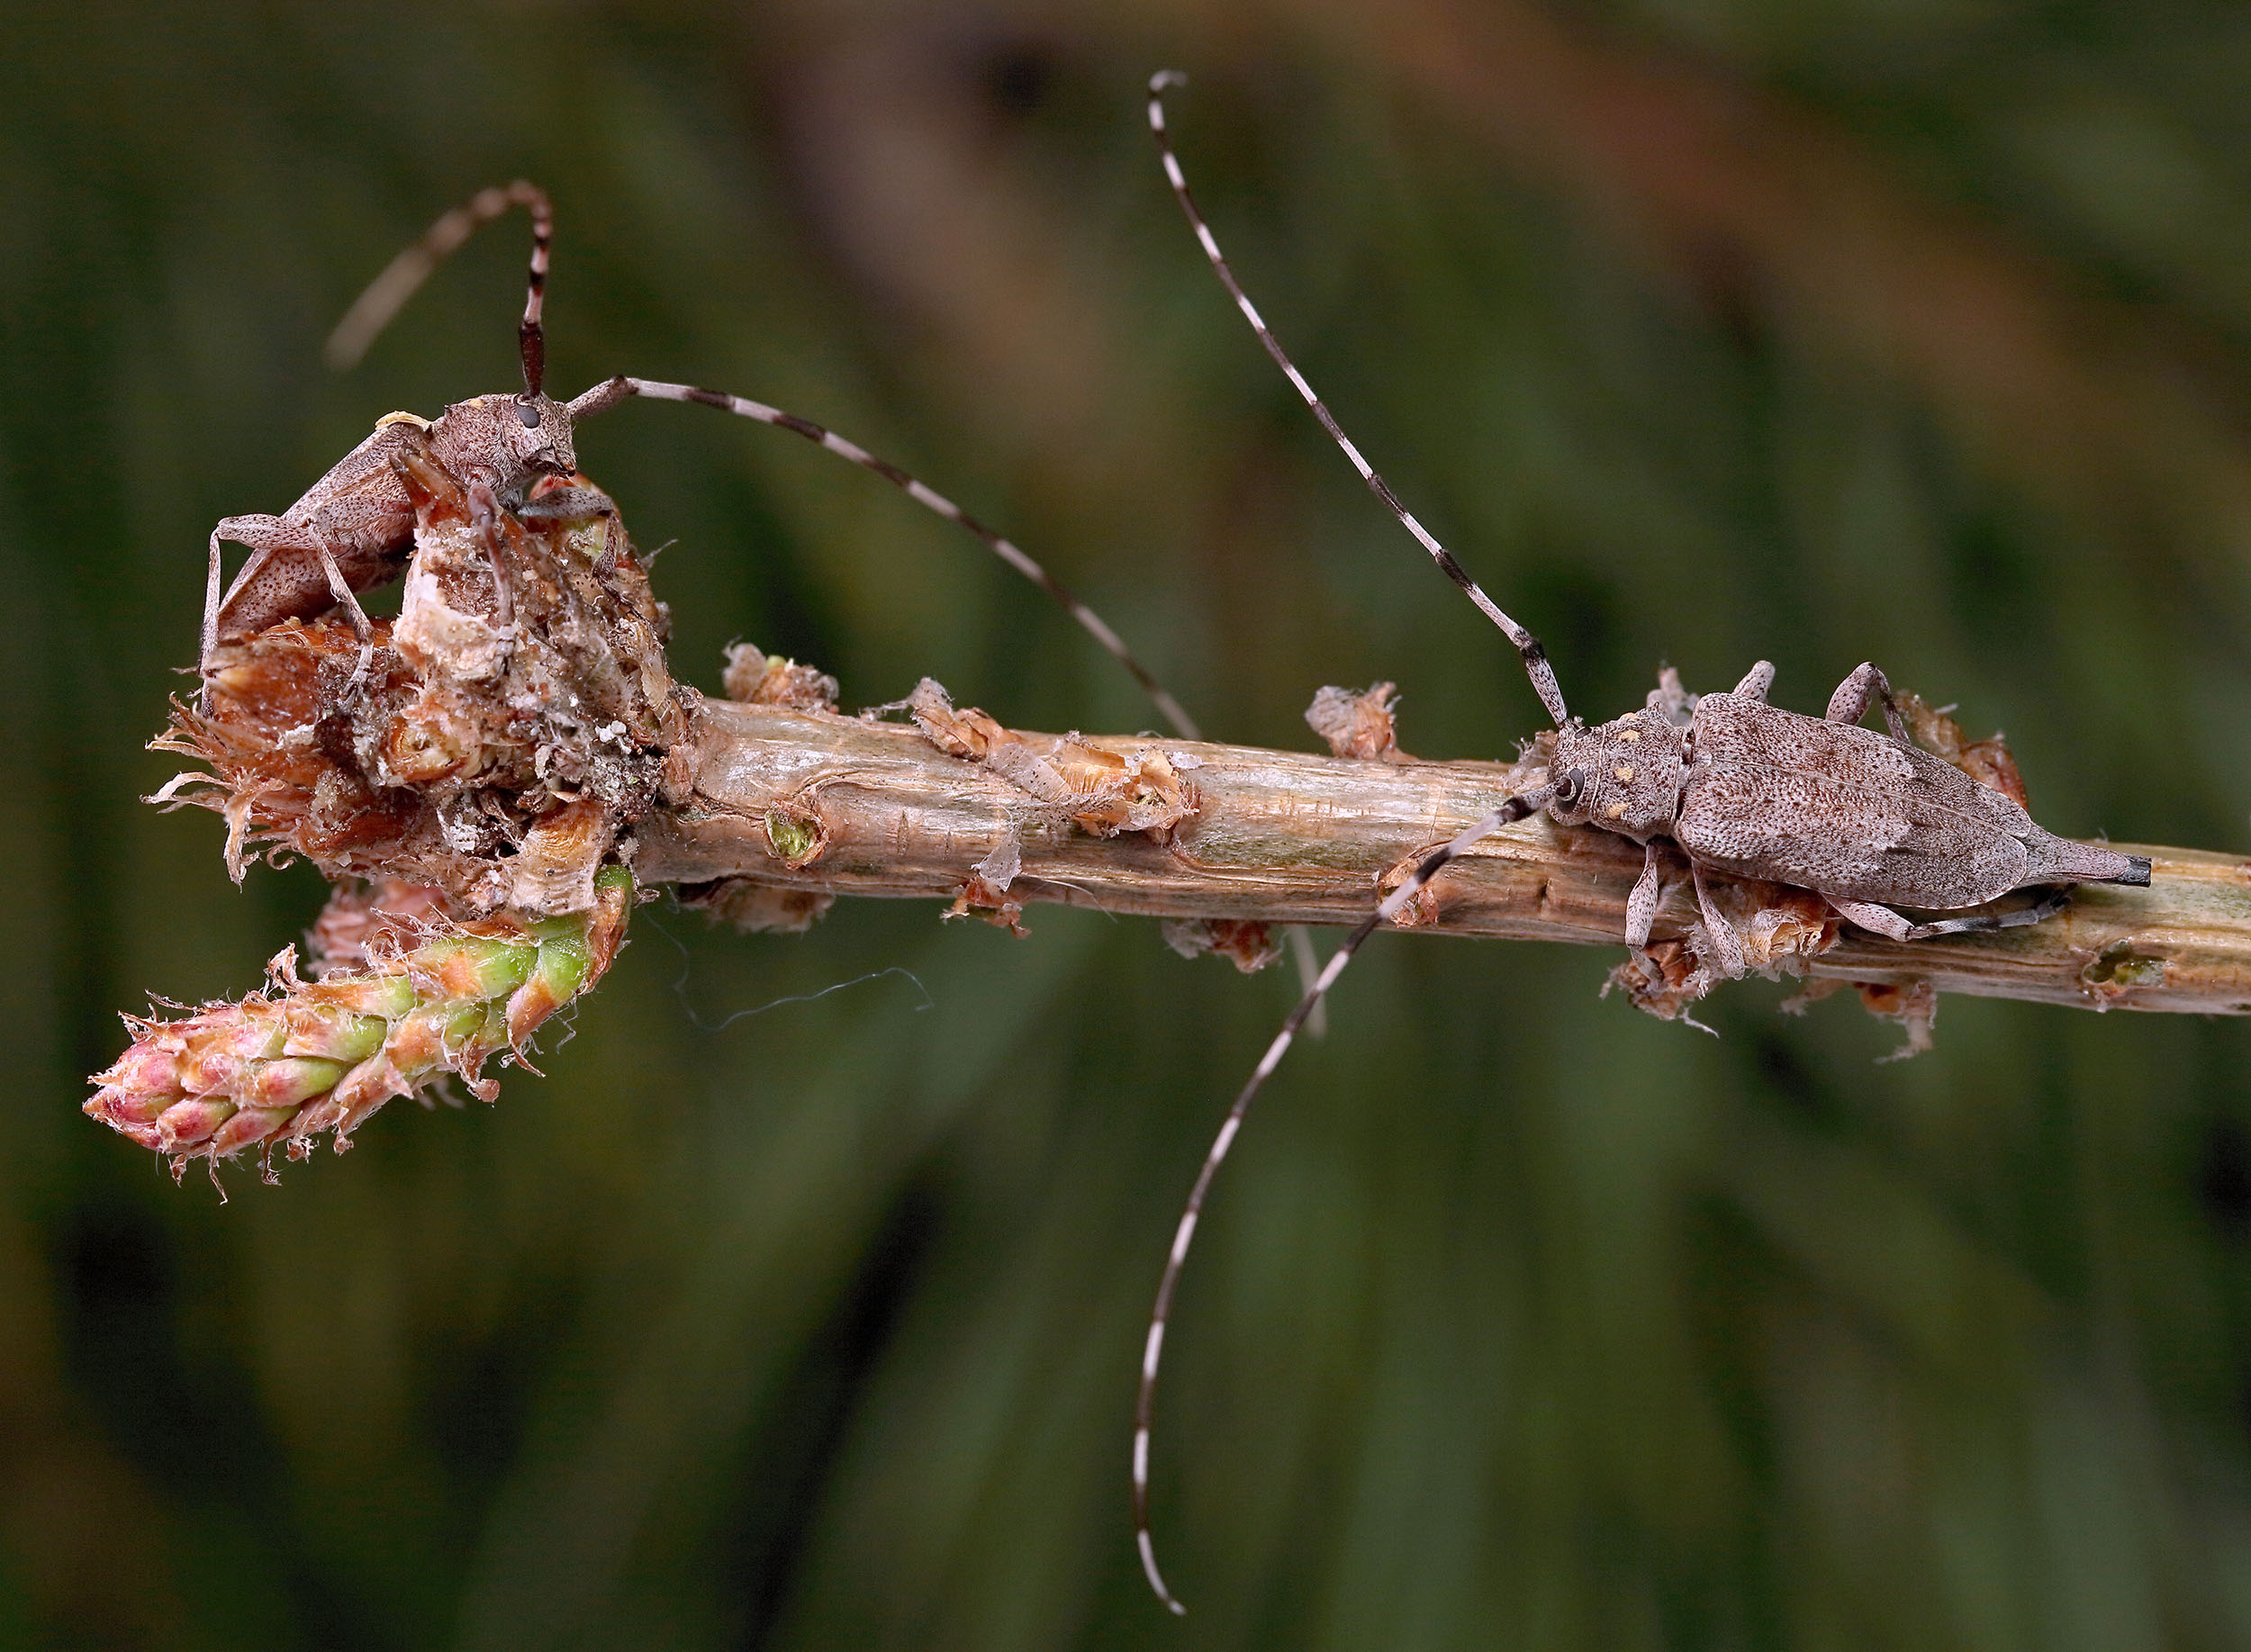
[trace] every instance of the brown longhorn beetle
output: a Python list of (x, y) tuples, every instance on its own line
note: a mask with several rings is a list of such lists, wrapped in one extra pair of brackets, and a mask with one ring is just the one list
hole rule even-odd
[[(1172, 1611), (1184, 1611), (1158, 1571), (1149, 1524), (1149, 1451), (1158, 1363), (1177, 1286), (1209, 1188), (1253, 1100), (1314, 1009), (1367, 938), (1395, 916), (1451, 861), (1498, 829), (1542, 810), (1562, 825), (1599, 826), (1645, 844), (1645, 864), (1628, 901), (1624, 942), (1645, 948), (1659, 904), (1665, 842), (1686, 857), (1717, 972), (1732, 979), (1747, 969), (1739, 939), (1709, 896), (1706, 871), (1792, 884), (1819, 895), (1847, 921), (1899, 942), (2034, 924), (2064, 909), (2072, 882), (2150, 883), (2150, 861), (2051, 835), (2011, 799), (1913, 745), (1882, 671), (1863, 663), (1837, 688), (1822, 719), (1780, 709), (1766, 702), (1775, 668), (1758, 661), (1731, 691), (1697, 697), (1662, 688), (1643, 709), (1593, 727), (1570, 716), (1542, 645), (1488, 598), (1368, 463), (1284, 351), (1236, 278), (1193, 200), (1167, 135), (1162, 95), (1184, 77), (1166, 70), (1151, 79), (1147, 116), (1168, 181), (1212, 268), (1269, 354), (1364, 481), (1444, 572), (1514, 644), (1556, 731), (1552, 760), (1541, 784), (1502, 800), (1485, 817), (1433, 852), (1351, 933), (1287, 1018), (1232, 1105), (1192, 1186), (1160, 1279), (1140, 1372), (1132, 1449), (1132, 1505), (1136, 1544), (1149, 1584)], [(1894, 908), (1968, 913), (2013, 890), (2050, 885), (2032, 906), (1917, 922)], [(1880, 703), (1888, 732), (1881, 736), (1858, 725)]]
[[(355, 594), (384, 585), (402, 572), (412, 545), (414, 510), (397, 468), (410, 447), (420, 447), (463, 483), (479, 512), (505, 509), (525, 519), (605, 521), (605, 564), (625, 548), (613, 505), (597, 488), (566, 485), (533, 495), (534, 483), (576, 474), (576, 424), (636, 396), (701, 404), (791, 431), (884, 478), (920, 505), (970, 532), (1011, 567), (1041, 587), (1135, 678), (1178, 734), (1200, 739), (1194, 722), (1107, 625), (1020, 548), (914, 477), (815, 422), (751, 400), (699, 387), (620, 375), (603, 381), (565, 403), (545, 395), (544, 302), (553, 222), (549, 199), (537, 185), (519, 181), (484, 191), (444, 216), (379, 275), (348, 312), (328, 342), (330, 365), (350, 366), (434, 268), (482, 225), (517, 207), (529, 211), (534, 229), (527, 300), (519, 330), (523, 391), (478, 396), (447, 408), (436, 420), (393, 412), (283, 514), (229, 517), (218, 523), (210, 538), (199, 667), (207, 679), (215, 646), (289, 619), (343, 608), (366, 646), (373, 629)], [(221, 543), (248, 546), (253, 554), (221, 597)]]

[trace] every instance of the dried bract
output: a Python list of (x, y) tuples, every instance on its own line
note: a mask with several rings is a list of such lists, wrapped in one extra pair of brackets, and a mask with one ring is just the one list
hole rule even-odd
[(737, 878), (681, 886), (675, 892), (682, 905), (707, 912), (716, 920), (727, 922), (743, 933), (804, 933), (833, 907), (836, 897), (827, 892), (785, 888)]
[(1999, 791), (2023, 808), (2030, 808), (2020, 772), (2002, 736), (1997, 734), (1982, 740), (1971, 741), (1947, 710), (1935, 708), (1912, 691), (1896, 691), (1895, 700), (1917, 743), (1983, 784)]
[(333, 879), (395, 878), (428, 884), (473, 916), (510, 908), (558, 914), (588, 909), (596, 870), (617, 853), (620, 836), (681, 782), (672, 754), (684, 745), (694, 696), (673, 684), (661, 652), (667, 619), (629, 551), (603, 555), (622, 532), (601, 520), (528, 523), (479, 501), (423, 449), (409, 447), (398, 467), (417, 514), (414, 555), (398, 620), (375, 623), (368, 644), (338, 618), (294, 619), (217, 649), (208, 712), (176, 704), (171, 728), (153, 745), (201, 761), (209, 771), (176, 777), (157, 800), (212, 807), (229, 821), (228, 866), (239, 880), (251, 854), (307, 857)]
[(1281, 939), (1271, 925), (1259, 921), (1220, 918), (1167, 920), (1161, 925), (1162, 936), (1173, 952), (1190, 960), (1208, 953), (1227, 959), (1243, 973), (1255, 973), (1279, 960), (1284, 947)]
[(1898, 1023), (1904, 1030), (1905, 1043), (1888, 1056), (1878, 1058), (1881, 1062), (1902, 1061), (1927, 1052), (1934, 1046), (1933, 1032), (1939, 998), (1933, 985), (1923, 979), (1897, 984), (1862, 982), (1855, 983), (1864, 1007), (1872, 1016)]
[(809, 712), (834, 712), (841, 689), (836, 677), (778, 655), (769, 656), (754, 645), (738, 643), (728, 645), (721, 685), (728, 700), (742, 703), (775, 705)]
[(1304, 716), (1307, 724), (1326, 741), (1333, 754), (1340, 758), (1395, 763), (1411, 761), (1397, 746), (1395, 711), (1397, 694), (1397, 684), (1387, 680), (1358, 691), (1333, 686), (1321, 687)]
[(1713, 942), (1707, 925), (1711, 916), (1730, 925), (1746, 970), (1772, 979), (1803, 973), (1809, 961), (1835, 946), (1842, 933), (1842, 921), (1822, 898), (1802, 889), (1757, 880), (1713, 881), (1711, 912), (1692, 923), (1686, 938), (1661, 940), (1634, 951), (1609, 974), (1602, 994), (1621, 989), (1634, 1007), (1664, 1020), (1688, 1018), (1687, 1008), (1727, 978), (1719, 943)]
[(985, 766), (1023, 791), (1037, 804), (1032, 817), (1073, 824), (1095, 836), (1106, 837), (1130, 833), (1162, 837), (1196, 810), (1195, 792), (1166, 753), (1155, 745), (1139, 746), (1128, 757), (1071, 736), (1033, 736), (1010, 730), (976, 708), (956, 710), (941, 684), (925, 677), (907, 700), (906, 709), (927, 739), (948, 754)]

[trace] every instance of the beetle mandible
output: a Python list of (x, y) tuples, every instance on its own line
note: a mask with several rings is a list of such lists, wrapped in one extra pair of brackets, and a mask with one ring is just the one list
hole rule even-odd
[[(1882, 671), (1863, 663), (1839, 685), (1821, 719), (1768, 705), (1774, 666), (1758, 661), (1731, 691), (1695, 697), (1660, 687), (1643, 709), (1592, 727), (1570, 714), (1541, 643), (1495, 604), (1372, 468), (1280, 346), (1234, 275), (1193, 199), (1167, 134), (1162, 94), (1184, 77), (1167, 70), (1151, 78), (1147, 114), (1167, 179), (1209, 264), (1266, 350), (1364, 481), (1447, 575), (1512, 642), (1555, 729), (1553, 754), (1542, 783), (1508, 798), (1448, 843), (1430, 852), (1349, 935), (1285, 1020), (1228, 1111), (1188, 1196), (1159, 1284), (1142, 1359), (1132, 1449), (1132, 1509), (1136, 1545), (1149, 1585), (1173, 1612), (1184, 1611), (1157, 1567), (1149, 1521), (1149, 1459), (1155, 1387), (1164, 1335), (1182, 1268), (1211, 1185), (1252, 1104), (1312, 1012), (1368, 937), (1398, 914), (1448, 864), (1493, 832), (1542, 810), (1562, 825), (1596, 826), (1645, 844), (1644, 866), (1628, 900), (1624, 941), (1646, 947), (1660, 898), (1667, 842), (1687, 859), (1711, 952), (1704, 964), (1729, 979), (1746, 973), (1741, 941), (1710, 896), (1708, 871), (1785, 883), (1816, 893), (1847, 921), (1901, 943), (2036, 923), (2061, 912), (2069, 896), (2058, 886), (2030, 906), (2000, 913), (1970, 911), (2018, 889), (2097, 881), (2147, 886), (2150, 861), (2048, 834), (2013, 800), (1913, 744)], [(1967, 915), (1915, 920), (1894, 907)], [(1880, 704), (1886, 733), (1858, 726)]]

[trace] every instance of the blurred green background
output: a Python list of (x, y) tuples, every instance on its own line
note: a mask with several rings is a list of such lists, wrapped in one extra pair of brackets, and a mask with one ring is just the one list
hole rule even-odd
[[(1144, 1593), (1125, 1515), (1128, 1415), (1143, 1321), (1176, 1208), (1222, 1109), (1295, 988), (1168, 952), (1150, 923), (1035, 909), (1026, 941), (904, 904), (843, 904), (809, 936), (740, 938), (657, 906), (564, 1047), (489, 1109), (389, 1112), (274, 1188), (171, 1178), (76, 1109), (143, 997), (240, 994), (321, 898), (305, 868), (227, 883), (213, 818), (139, 805), (171, 766), (142, 750), (192, 654), (204, 533), (224, 513), (280, 510), (384, 413), (511, 385), (521, 220), (473, 243), (349, 377), (320, 368), (319, 340), (360, 284), (445, 204), (520, 173), (558, 201), (551, 374), (566, 391), (618, 370), (716, 384), (832, 423), (1020, 537), (1135, 642), (1217, 738), (1302, 746), (1315, 689), (1397, 678), (1410, 751), (1505, 756), (1540, 716), (1512, 655), (1357, 486), (1224, 302), (1161, 185), (1139, 104), (1151, 68), (1192, 71), (1175, 123), (1205, 203), (1265, 311), (1372, 456), (1500, 600), (1545, 636), (1578, 709), (1625, 709), (1664, 660), (1708, 689), (1772, 656), (1780, 703), (1812, 710), (1861, 658), (2014, 743), (2041, 819), (2061, 832), (2236, 848), (2251, 810), (2251, 14), (2210, 0), (1770, 0), (791, 3), (10, 4), (0, 58), (0, 862), (14, 872), (0, 976), (0, 1646), (35, 1647), (2214, 1647), (2251, 1644), (2251, 1119), (2242, 1025), (1947, 1000), (1934, 1054), (1878, 1067), (1898, 1035), (1842, 998), (1786, 1021), (1763, 982), (1712, 1002), (1718, 1042), (1597, 999), (1598, 950), (1379, 940), (1271, 1092), (1222, 1184), (1176, 1318), (1156, 1448), (1157, 1519), (1185, 1623)], [(1152, 721), (1124, 673), (988, 556), (875, 482), (778, 433), (680, 407), (633, 405), (584, 431), (580, 452), (659, 561), (682, 675), (710, 691), (737, 636), (836, 671), (853, 705), (897, 699), (925, 672), (1020, 727), (1119, 730)]]

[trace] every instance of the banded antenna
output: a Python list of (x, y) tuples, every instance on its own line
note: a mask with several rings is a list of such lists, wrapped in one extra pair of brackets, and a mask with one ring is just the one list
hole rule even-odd
[(1210, 1187), (1234, 1143), (1250, 1107), (1290, 1047), (1306, 1020), (1370, 935), (1391, 919), (1445, 867), (1489, 835), (1541, 809), (1555, 798), (1555, 786), (1547, 784), (1511, 798), (1418, 862), (1413, 873), (1351, 933), (1284, 1021), (1231, 1106), (1206, 1155), (1181, 1214), (1161, 1278), (1147, 1332), (1136, 1398), (1132, 1453), (1132, 1506), (1136, 1546), (1147, 1581), (1161, 1601), (1175, 1614), (1187, 1611), (1167, 1585), (1157, 1564), (1149, 1518), (1149, 1465), (1155, 1392), (1162, 1346), (1175, 1293)]
[[(1150, 1522), (1149, 1467), (1154, 1398), (1163, 1341), (1181, 1272), (1213, 1181), (1234, 1143), (1250, 1107), (1298, 1034), (1361, 945), (1447, 865), (1488, 835), (1547, 806), (1556, 796), (1551, 784), (1505, 799), (1495, 810), (1421, 860), (1412, 875), (1350, 934), (1289, 1014), (1230, 1108), (1201, 1165), (1177, 1225), (1149, 1322), (1137, 1391), (1132, 1452), (1132, 1511), (1136, 1547), (1147, 1582), (1162, 1602), (1176, 1614), (1186, 1610), (1166, 1584), (1156, 1560)], [(1185, 77), (1168, 69), (1151, 77), (1147, 116), (1168, 183), (1214, 272), (1267, 352), (1364, 482), (1445, 573), (1515, 646), (1534, 691), (1557, 727), (1568, 727), (1570, 714), (1541, 641), (1495, 604), (1443, 546), (1411, 513), (1343, 429), (1281, 346), (1236, 276), (1195, 201), (1168, 135), (1162, 94), (1185, 83)]]
[(1532, 686), (1555, 727), (1565, 727), (1569, 713), (1541, 641), (1495, 604), (1453, 556), (1405, 506), (1346, 433), (1279, 342), (1238, 280), (1196, 203), (1168, 135), (1162, 97), (1168, 88), (1186, 84), (1186, 77), (1168, 69), (1153, 75), (1149, 85), (1148, 119), (1169, 184), (1214, 272), (1268, 353), (1365, 483), (1446, 574), (1516, 646)]
[[(818, 423), (755, 401), (691, 385), (620, 375), (599, 384), (566, 404), (573, 421), (596, 415), (636, 396), (701, 404), (789, 431), (884, 479), (926, 509), (970, 533), (1008, 566), (1035, 584), (1131, 674), (1173, 730), (1185, 739), (1202, 739), (1195, 721), (1107, 623), (1023, 549), (911, 474)], [(545, 359), (543, 306), (554, 221), (549, 198), (538, 186), (521, 180), (485, 190), (442, 215), (421, 238), (395, 257), (352, 304), (328, 340), (325, 358), (339, 369), (354, 366), (429, 275), (479, 228), (520, 205), (532, 213), (533, 235), (527, 301), (519, 332), (529, 420), (530, 401), (543, 394)]]
[(546, 191), (520, 178), (506, 185), (488, 188), (442, 215), (420, 239), (396, 256), (351, 305), (327, 339), (324, 354), (330, 366), (341, 371), (356, 366), (383, 330), (436, 268), (482, 226), (520, 206), (532, 217), (533, 242), (529, 269), (526, 305), (518, 332), (526, 396), (543, 393), (545, 364), (543, 309), (553, 230), (552, 206)]

